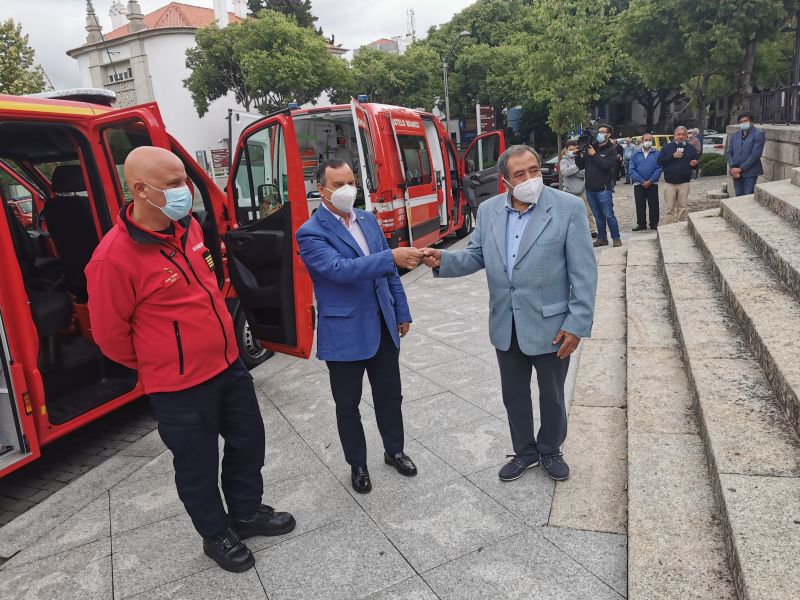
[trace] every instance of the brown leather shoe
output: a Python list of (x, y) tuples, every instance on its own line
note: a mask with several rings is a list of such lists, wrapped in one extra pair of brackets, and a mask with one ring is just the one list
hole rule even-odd
[(601, 239), (597, 238), (593, 243), (593, 247), (597, 247), (606, 246), (608, 245), (608, 240), (606, 239)]
[(613, 240), (613, 247), (621, 247), (622, 245), (621, 239), (615, 239), (617, 240)]

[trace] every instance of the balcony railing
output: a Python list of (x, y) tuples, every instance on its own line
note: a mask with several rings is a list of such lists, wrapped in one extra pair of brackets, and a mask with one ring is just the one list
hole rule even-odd
[(743, 108), (754, 114), (754, 120), (759, 123), (787, 124), (792, 123), (800, 123), (800, 86), (792, 86), (748, 96), (743, 99)]

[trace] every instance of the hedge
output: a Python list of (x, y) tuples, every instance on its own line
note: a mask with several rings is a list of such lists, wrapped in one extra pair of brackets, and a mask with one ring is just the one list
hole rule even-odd
[(725, 156), (720, 154), (708, 153), (701, 156), (701, 172), (703, 176), (716, 176), (725, 175), (727, 172), (727, 161)]

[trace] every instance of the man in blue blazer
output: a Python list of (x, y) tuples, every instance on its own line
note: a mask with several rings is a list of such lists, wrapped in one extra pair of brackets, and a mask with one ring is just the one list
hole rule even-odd
[[(507, 481), (518, 479), (528, 469), (541, 463), (554, 480), (568, 479), (569, 469), (559, 449), (566, 438), (567, 426), (564, 385), (570, 357), (582, 338), (591, 335), (597, 282), (597, 268), (583, 202), (575, 196), (543, 186), (539, 156), (528, 146), (516, 145), (506, 149), (497, 164), (510, 191), (485, 201), (479, 206), (476, 228), (465, 250), (451, 252), (425, 249), (425, 264), (434, 268), (434, 277), (456, 277), (471, 274), (485, 267), (490, 296), (489, 330), (491, 342), (496, 348), (501, 377), (503, 399), (507, 412), (515, 456), (499, 472), (500, 480)], [(530, 376), (534, 367), (538, 378), (541, 424), (538, 434), (534, 435)]]
[(765, 135), (764, 131), (753, 126), (751, 113), (746, 112), (739, 115), (737, 120), (740, 131), (729, 136), (728, 158), (729, 172), (733, 179), (735, 195), (739, 196), (753, 194), (758, 176), (764, 174), (761, 158), (765, 143)]
[(337, 425), (346, 461), (350, 464), (352, 485), (358, 493), (367, 493), (371, 490), (365, 438), (359, 411), (363, 378), (365, 370), (371, 384), (377, 423), (383, 440), (385, 462), (407, 476), (417, 475), (417, 468), (404, 451), (404, 436), (401, 406), (402, 399), (399, 360), (400, 338), (408, 332), (412, 318), (396, 266), (413, 270), (424, 255), (417, 248), (398, 248), (390, 250), (376, 218), (368, 212), (352, 209), (357, 192), (353, 171), (342, 159), (331, 159), (320, 163), (316, 174), (322, 205), (296, 233), (301, 258), (309, 271), (313, 283), (318, 311), (317, 357), (327, 362), (332, 392), (336, 406)]

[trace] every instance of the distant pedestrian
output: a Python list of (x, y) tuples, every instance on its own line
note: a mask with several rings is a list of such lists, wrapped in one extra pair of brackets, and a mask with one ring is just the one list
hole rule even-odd
[(620, 180), (624, 174), (624, 145), (622, 144), (620, 139), (615, 139), (613, 141), (617, 155), (617, 172), (615, 182)]
[(630, 175), (630, 161), (633, 155), (636, 150), (636, 145), (632, 142), (631, 138), (625, 138), (625, 144), (623, 154), (624, 166), (625, 182), (629, 185), (632, 181)]
[(601, 125), (593, 141), (587, 148), (585, 152), (581, 151), (576, 157), (576, 164), (581, 169), (585, 169), (586, 196), (597, 223), (598, 237), (594, 243), (595, 247), (608, 246), (607, 229), (610, 229), (614, 247), (622, 246), (617, 218), (614, 213), (613, 200), (613, 185), (618, 167), (618, 155), (610, 139), (612, 128), (608, 125)]
[(576, 140), (569, 140), (563, 151), (559, 166), (560, 172), (562, 177), (563, 191), (579, 197), (583, 200), (592, 238), (597, 238), (597, 225), (586, 197), (585, 190), (585, 172), (577, 166), (575, 159), (578, 153), (578, 146)]
[(674, 139), (662, 147), (657, 163), (662, 166), (665, 182), (665, 215), (664, 223), (667, 224), (686, 220), (688, 215), (688, 197), (692, 170), (699, 162), (695, 147), (687, 143), (688, 133), (687, 127), (679, 126), (674, 130)]
[(637, 218), (637, 225), (632, 231), (642, 231), (647, 229), (647, 210), (649, 207), (650, 223), (650, 229), (656, 230), (659, 222), (659, 203), (658, 182), (662, 173), (662, 166), (658, 163), (659, 153), (653, 149), (653, 136), (650, 132), (642, 136), (641, 148), (635, 151), (630, 160), (630, 178), (634, 185), (634, 194)]
[(764, 131), (752, 125), (752, 114), (746, 112), (739, 115), (737, 120), (741, 131), (731, 135), (729, 142), (728, 157), (729, 173), (732, 177), (736, 196), (753, 194), (758, 176), (764, 174), (761, 158), (765, 143), (765, 135)]
[(698, 156), (698, 164), (693, 168), (692, 175), (692, 179), (698, 179), (700, 166), (699, 162), (703, 152), (699, 129), (693, 128), (688, 131), (688, 143), (694, 147)]

